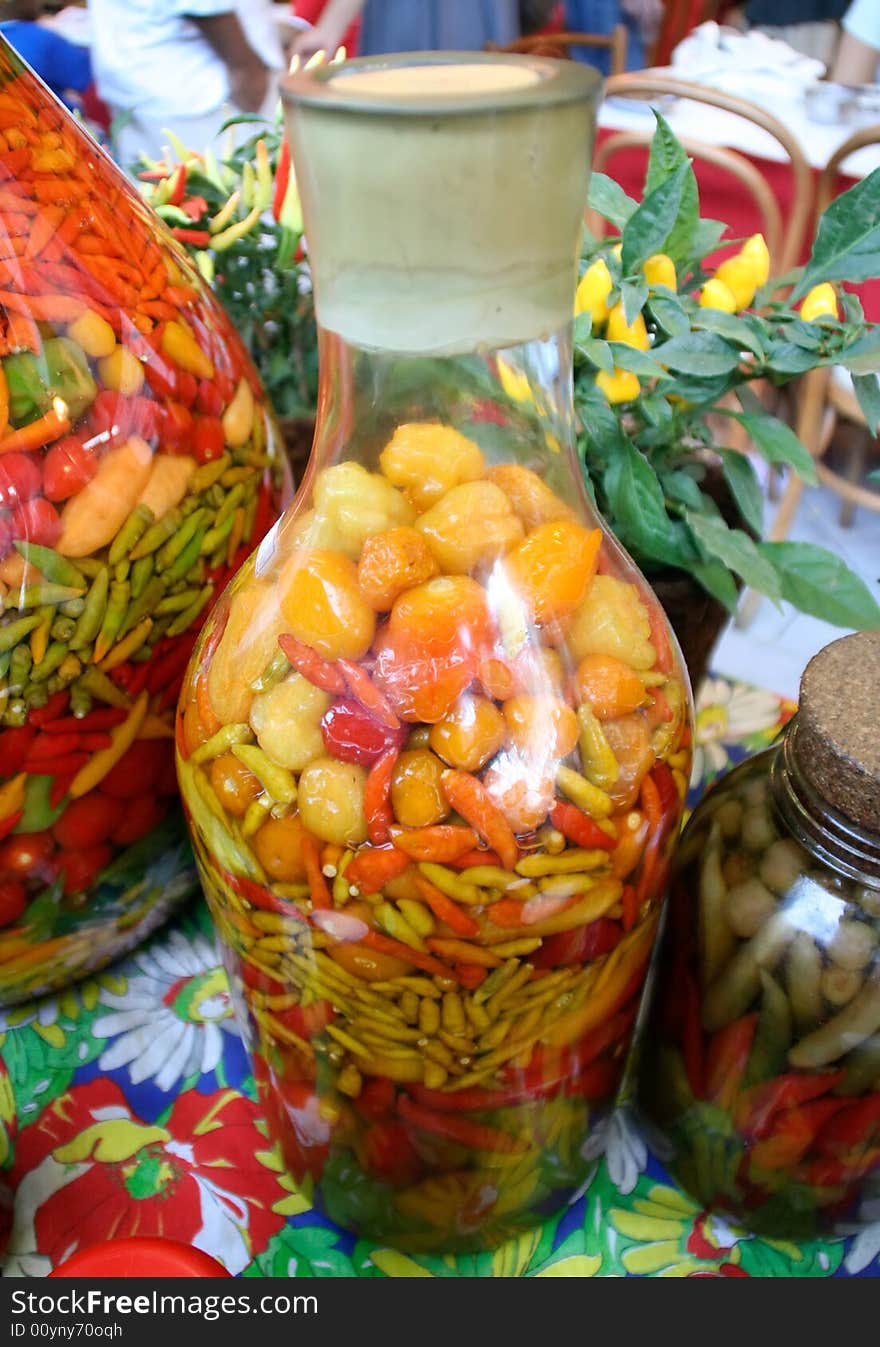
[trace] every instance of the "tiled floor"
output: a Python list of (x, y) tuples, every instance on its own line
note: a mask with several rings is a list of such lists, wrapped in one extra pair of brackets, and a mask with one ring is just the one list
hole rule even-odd
[[(711, 665), (714, 672), (743, 679), (796, 699), (801, 674), (809, 659), (825, 645), (846, 633), (842, 630), (818, 619), (800, 614), (787, 605), (780, 610), (769, 600), (763, 599), (749, 625), (744, 630), (730, 623), (716, 645)], [(815, 487), (806, 489), (789, 535), (789, 539), (815, 542), (838, 553), (870, 586), (880, 601), (880, 512), (858, 508), (852, 527), (844, 528), (839, 524), (840, 502), (827, 488)], [(776, 506), (768, 502), (766, 519), (769, 525)]]

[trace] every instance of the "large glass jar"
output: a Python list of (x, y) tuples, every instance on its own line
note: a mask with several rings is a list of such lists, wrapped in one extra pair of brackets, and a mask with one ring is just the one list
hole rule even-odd
[(844, 637), (812, 659), (802, 679), (798, 713), (775, 746), (731, 771), (700, 803), (683, 834), (675, 862), (658, 986), (640, 1055), (639, 1100), (659, 1132), (658, 1147), (675, 1177), (706, 1206), (754, 1230), (783, 1237), (807, 1239), (876, 1219), (876, 1180), (880, 1167), (880, 872), (880, 631)]
[(198, 885), (177, 798), (173, 750), (173, 712), (186, 662), (212, 599), (278, 514), (281, 480), (273, 430), (253, 367), (226, 319), (185, 257), (131, 185), (64, 108), (0, 38), (0, 1005), (44, 992), (101, 966), (141, 939)]
[(582, 1145), (615, 1096), (657, 924), (668, 857), (679, 824), (689, 760), (689, 688), (658, 601), (591, 508), (574, 451), (570, 327), (598, 80), (577, 63), (421, 54), (307, 72), (286, 83), (288, 123), (315, 276), (322, 377), (317, 441), (299, 496), (214, 608), (187, 674), (178, 720), (178, 770), (205, 890), (220, 934), (263, 1105), (291, 1172), (338, 1224), (408, 1248), (475, 1248), (508, 1237), (559, 1204), (587, 1174)]

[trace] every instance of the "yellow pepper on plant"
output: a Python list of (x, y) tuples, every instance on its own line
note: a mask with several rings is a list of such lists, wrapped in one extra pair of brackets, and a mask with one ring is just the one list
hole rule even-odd
[(838, 317), (838, 304), (836, 292), (830, 283), (826, 282), (813, 287), (806, 295), (801, 306), (800, 315), (804, 321), (811, 322), (822, 316)]
[(590, 314), (594, 328), (600, 327), (607, 321), (610, 310), (607, 302), (614, 286), (607, 264), (603, 258), (598, 258), (589, 266), (580, 279), (575, 293), (575, 317), (585, 312)]

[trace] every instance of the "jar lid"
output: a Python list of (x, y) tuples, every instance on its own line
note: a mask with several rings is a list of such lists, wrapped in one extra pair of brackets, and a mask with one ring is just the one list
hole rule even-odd
[(230, 1273), (214, 1258), (198, 1249), (178, 1241), (159, 1237), (135, 1236), (99, 1243), (76, 1252), (49, 1273), (49, 1277), (114, 1278), (132, 1278), (231, 1277)]
[(880, 635), (880, 631), (866, 631), (844, 637), (826, 646), (808, 664), (801, 679), (795, 745), (798, 766), (822, 800), (862, 828), (880, 834)]

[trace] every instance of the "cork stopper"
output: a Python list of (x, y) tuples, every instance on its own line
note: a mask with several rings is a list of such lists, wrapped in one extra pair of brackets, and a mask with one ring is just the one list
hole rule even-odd
[(880, 631), (867, 631), (844, 637), (823, 648), (808, 664), (801, 679), (796, 739), (796, 755), (799, 768), (822, 799), (861, 828), (880, 835)]

